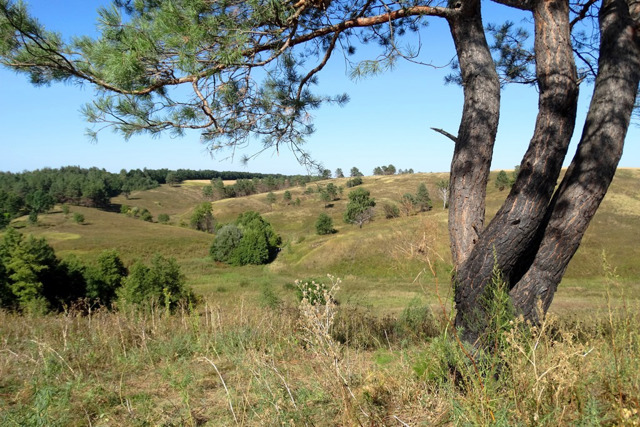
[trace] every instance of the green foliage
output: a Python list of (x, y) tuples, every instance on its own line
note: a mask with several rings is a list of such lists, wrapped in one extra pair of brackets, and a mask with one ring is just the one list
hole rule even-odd
[(170, 220), (170, 216), (169, 215), (165, 213), (160, 213), (157, 218), (159, 223), (164, 224), (168, 224)]
[(500, 170), (496, 177), (495, 183), (495, 187), (498, 188), (499, 191), (503, 191), (505, 188), (510, 186), (510, 180), (507, 174), (504, 170)]
[(80, 224), (84, 223), (85, 219), (84, 215), (78, 212), (75, 212), (73, 215), (73, 221), (78, 224)]
[(144, 207), (140, 213), (140, 219), (147, 222), (151, 222), (153, 221), (153, 217), (149, 210), (145, 208)]
[(422, 212), (431, 210), (433, 206), (428, 190), (425, 183), (421, 183), (418, 188), (415, 199), (415, 204), (418, 209)]
[(344, 178), (344, 174), (341, 168), (337, 168), (334, 174), (335, 178)]
[(110, 306), (115, 299), (117, 291), (122, 285), (124, 280), (128, 273), (116, 250), (106, 250), (101, 253), (97, 260), (97, 265), (86, 268), (85, 277), (87, 282), (86, 295), (90, 300), (98, 302), (106, 306)]
[(185, 284), (185, 278), (181, 271), (179, 266), (174, 258), (165, 258), (157, 253), (153, 258), (149, 267), (138, 260), (131, 268), (130, 273), (126, 278), (122, 286), (118, 291), (118, 298), (126, 304), (130, 303), (138, 305), (150, 305), (159, 304), (163, 305), (168, 309), (173, 309), (181, 302), (188, 302), (193, 299), (193, 295), (187, 288)]
[(283, 194), (283, 201), (288, 204), (290, 203), (292, 199), (292, 195), (290, 191), (286, 190)]
[(267, 201), (269, 204), (273, 204), (275, 203), (277, 199), (275, 194), (273, 192), (269, 192), (266, 196)]
[(210, 200), (214, 198), (214, 191), (212, 186), (211, 185), (207, 185), (203, 187), (202, 188), (202, 193), (203, 197)]
[(400, 211), (397, 205), (390, 203), (385, 203), (383, 206), (383, 210), (385, 214), (385, 218), (388, 219), (396, 218), (400, 216)]
[(373, 218), (373, 207), (376, 205), (375, 200), (370, 197), (370, 192), (363, 188), (359, 188), (350, 192), (348, 195), (349, 200), (344, 217), (345, 222), (353, 224), (357, 224), (361, 228), (363, 224), (369, 221)]
[(177, 172), (172, 171), (168, 172), (165, 178), (165, 182), (169, 185), (171, 186), (175, 186), (181, 183), (182, 181), (181, 177), (176, 173)]
[(36, 223), (38, 214), (47, 212), (54, 206), (55, 202), (52, 196), (43, 190), (40, 189), (28, 194), (25, 199), (26, 206), (30, 211), (29, 219), (31, 223)]
[(333, 227), (333, 221), (330, 216), (323, 212), (319, 216), (315, 224), (316, 233), (319, 235), (325, 235), (335, 233), (335, 229)]
[(354, 178), (355, 177), (360, 177), (364, 175), (359, 171), (359, 169), (355, 166), (351, 168), (350, 173), (350, 177)]
[(58, 270), (59, 262), (53, 250), (43, 238), (37, 238), (30, 236), (26, 238), (15, 230), (10, 227), (5, 233), (0, 249), (0, 261), (3, 265), (0, 269), (0, 295), (2, 306), (9, 308), (17, 308), (24, 311), (37, 312), (47, 311), (48, 303), (45, 297), (46, 291), (56, 286), (56, 277)]
[(210, 254), (214, 260), (219, 262), (230, 263), (231, 259), (231, 255), (242, 239), (243, 234), (241, 229), (234, 224), (226, 224), (217, 233), (215, 238), (210, 248)]
[(346, 182), (346, 186), (349, 188), (356, 187), (354, 186), (362, 185), (363, 181), (364, 180), (360, 177), (362, 176), (357, 176), (351, 179), (350, 179)]
[(214, 220), (213, 216), (211, 203), (207, 202), (204, 202), (196, 206), (190, 218), (190, 223), (191, 227), (197, 230), (211, 233), (214, 229)]
[(276, 234), (271, 225), (267, 222), (255, 211), (248, 211), (239, 215), (235, 223), (223, 226), (218, 232), (210, 249), (210, 254), (214, 260), (235, 265), (245, 265), (252, 264), (257, 265), (269, 263), (276, 257), (282, 239)]

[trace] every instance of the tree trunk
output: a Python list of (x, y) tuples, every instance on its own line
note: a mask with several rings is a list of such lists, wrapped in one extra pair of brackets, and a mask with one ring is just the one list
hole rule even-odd
[[(600, 11), (601, 42), (598, 73), (593, 96), (577, 152), (549, 207), (534, 250), (530, 251), (529, 267), (510, 293), (516, 309), (528, 319), (535, 321), (548, 309), (558, 285), (587, 228), (612, 180), (621, 155), (640, 80), (640, 36), (638, 32), (640, 5), (636, 2), (630, 10), (625, 0), (605, 0)], [(539, 300), (541, 312), (536, 309)]]
[(477, 242), (457, 266), (455, 280), (455, 296), (457, 312), (456, 325), (464, 329), (463, 336), (469, 341), (475, 341), (484, 329), (487, 308), (483, 302), (483, 294), (497, 267), (507, 283), (519, 264), (522, 256), (530, 246), (545, 215), (545, 210), (552, 196), (574, 128), (578, 94), (577, 80), (570, 37), (569, 7), (566, 0), (541, 0), (532, 4), (536, 30), (535, 39), (536, 67), (539, 91), (539, 110), (533, 137), (521, 164), (519, 176), (504, 204), (486, 229), (481, 232)]
[(455, 145), (451, 167), (449, 205), (449, 228), (454, 265), (460, 264), (467, 256), (484, 224), (486, 185), (488, 179), (499, 118), (500, 94), (500, 83), (485, 35), (478, 0), (466, 0), (461, 2), (461, 7), (447, 17), (456, 48), (464, 90), (464, 101), (463, 112)]

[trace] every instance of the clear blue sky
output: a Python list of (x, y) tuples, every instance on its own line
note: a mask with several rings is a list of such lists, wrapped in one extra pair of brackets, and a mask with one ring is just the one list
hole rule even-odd
[[(443, 79), (450, 69), (436, 69), (409, 63), (399, 63), (396, 69), (383, 75), (356, 82), (349, 79), (342, 58), (337, 56), (320, 76), (318, 91), (324, 94), (349, 93), (351, 101), (344, 107), (326, 105), (313, 113), (317, 131), (308, 141), (306, 148), (332, 172), (339, 167), (347, 173), (354, 165), (367, 175), (377, 166), (392, 164), (398, 168), (426, 172), (448, 171), (453, 148), (452, 142), (429, 129), (434, 126), (456, 134), (461, 113), (462, 89), (456, 86), (444, 86)], [(220, 152), (212, 158), (195, 132), (177, 140), (166, 136), (154, 139), (146, 136), (135, 137), (126, 142), (119, 136), (108, 131), (101, 133), (97, 144), (90, 143), (83, 133), (87, 125), (79, 112), (81, 106), (92, 98), (93, 91), (89, 86), (59, 85), (35, 88), (23, 77), (0, 67), (0, 143), (2, 147), (0, 171), (19, 171), (68, 165), (95, 166), (116, 172), (122, 169), (147, 168), (236, 170), (288, 174), (307, 173), (289, 151), (265, 152), (246, 166), (240, 162), (241, 155), (259, 151), (258, 143), (228, 159), (230, 152)], [(492, 169), (511, 169), (519, 163), (531, 136), (536, 116), (537, 94), (534, 88), (511, 85), (503, 91), (500, 124)], [(65, 36), (95, 32), (96, 8), (106, 1), (66, 0), (31, 0), (31, 10), (47, 28), (60, 32)], [(422, 61), (444, 66), (454, 54), (452, 41), (444, 20), (434, 18), (422, 34)], [(620, 167), (640, 167), (640, 128), (631, 125)], [(505, 13), (515, 13), (507, 17), (517, 22), (525, 16), (491, 3), (485, 3), (485, 20), (495, 22), (505, 19)], [(574, 141), (567, 164), (579, 138), (592, 87), (583, 85)]]

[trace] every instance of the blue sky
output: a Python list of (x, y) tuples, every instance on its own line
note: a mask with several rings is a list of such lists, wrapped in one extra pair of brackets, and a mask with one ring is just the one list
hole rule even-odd
[[(319, 92), (325, 94), (349, 93), (351, 101), (343, 107), (327, 105), (313, 113), (316, 132), (308, 141), (305, 148), (331, 172), (340, 166), (346, 173), (354, 165), (367, 175), (377, 166), (392, 164), (398, 168), (426, 172), (448, 171), (453, 149), (452, 142), (429, 129), (434, 126), (456, 134), (461, 113), (462, 89), (456, 86), (444, 86), (443, 79), (450, 69), (437, 69), (404, 62), (386, 74), (357, 81), (349, 80), (342, 57), (337, 56), (320, 75)], [(147, 168), (236, 170), (288, 174), (307, 173), (287, 150), (265, 152), (245, 166), (240, 161), (242, 154), (251, 154), (259, 150), (259, 144), (254, 144), (230, 157), (230, 152), (219, 152), (212, 158), (196, 132), (181, 138), (139, 136), (125, 142), (121, 137), (108, 131), (100, 134), (98, 143), (91, 143), (84, 133), (87, 126), (79, 112), (81, 106), (92, 98), (93, 91), (89, 86), (59, 85), (35, 88), (23, 77), (0, 67), (0, 130), (2, 150), (0, 170), (13, 172), (68, 165), (95, 166), (116, 172), (122, 169)], [(511, 169), (520, 162), (531, 136), (537, 111), (537, 94), (534, 88), (513, 85), (503, 90), (500, 123), (492, 169)], [(30, 4), (34, 15), (46, 26), (67, 36), (90, 33), (95, 30), (96, 8), (103, 1), (53, 0), (31, 0)], [(444, 20), (432, 19), (429, 27), (422, 31), (422, 61), (444, 66), (453, 56), (455, 50)], [(620, 167), (640, 167), (640, 128), (631, 125)], [(574, 141), (565, 165), (569, 163), (586, 114), (592, 87), (583, 84)], [(505, 20), (505, 7), (485, 3), (486, 22)], [(527, 16), (510, 10), (508, 18), (517, 22)]]

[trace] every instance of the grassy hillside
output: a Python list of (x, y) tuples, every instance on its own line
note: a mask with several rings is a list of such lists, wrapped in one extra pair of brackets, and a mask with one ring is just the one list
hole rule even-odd
[[(429, 260), (435, 267), (441, 296), (448, 297), (448, 279), (451, 266), (448, 247), (447, 214), (437, 196), (435, 183), (446, 174), (412, 174), (405, 175), (365, 177), (363, 187), (369, 190), (377, 203), (375, 220), (362, 228), (344, 223), (342, 218), (347, 202), (347, 178), (324, 181), (290, 189), (293, 200), (300, 199), (300, 206), (283, 202), (284, 190), (275, 192), (278, 201), (271, 206), (264, 194), (212, 202), (215, 219), (222, 223), (233, 221), (239, 213), (249, 210), (259, 211), (283, 238), (283, 247), (275, 262), (267, 266), (230, 267), (212, 262), (207, 255), (213, 236), (186, 228), (192, 209), (203, 200), (201, 189), (207, 182), (191, 181), (176, 187), (167, 186), (114, 198), (114, 212), (74, 207), (71, 212), (81, 212), (87, 220), (83, 225), (76, 224), (59, 209), (42, 216), (38, 226), (28, 226), (25, 221), (19, 221), (23, 231), (46, 237), (61, 257), (71, 254), (93, 259), (103, 249), (116, 248), (127, 264), (138, 258), (147, 259), (156, 252), (177, 258), (188, 278), (189, 284), (203, 295), (214, 294), (222, 300), (236, 300), (240, 297), (258, 298), (267, 286), (286, 297), (285, 286), (297, 278), (320, 277), (331, 274), (344, 278), (343, 298), (366, 306), (388, 310), (399, 310), (416, 297), (436, 301), (436, 278), (426, 268)], [(587, 307), (598, 302), (603, 293), (603, 254), (633, 295), (640, 295), (640, 169), (624, 169), (619, 171), (579, 250), (570, 265), (553, 307), (561, 309)], [(435, 205), (432, 211), (393, 219), (384, 219), (383, 203), (397, 203), (404, 193), (415, 193), (419, 184), (425, 182)], [(156, 219), (162, 213), (170, 215), (170, 225), (144, 222), (118, 213), (119, 206), (124, 204), (148, 209)], [(308, 189), (330, 183), (344, 187), (342, 197), (326, 208), (316, 191), (310, 195)], [(337, 234), (316, 236), (314, 223), (322, 211), (332, 216)], [(487, 217), (494, 215), (508, 191), (499, 192), (491, 180), (488, 188)]]
[[(157, 252), (177, 258), (194, 289), (204, 298), (196, 308), (182, 306), (174, 315), (160, 307), (78, 310), (38, 317), (0, 311), (0, 425), (211, 425), (371, 426), (424, 425), (638, 425), (640, 421), (640, 307), (639, 270), (640, 170), (620, 170), (555, 298), (551, 313), (539, 327), (530, 328), (515, 319), (496, 332), (497, 352), (474, 358), (457, 338), (447, 313), (450, 306), (447, 214), (436, 201), (433, 211), (387, 221), (379, 208), (375, 221), (360, 228), (342, 222), (346, 194), (330, 208), (303, 188), (290, 189), (301, 206), (283, 204), (281, 190), (276, 204), (270, 206), (265, 194), (212, 203), (217, 221), (228, 222), (247, 209), (259, 210), (283, 237), (284, 247), (272, 265), (231, 267), (214, 263), (207, 255), (213, 236), (181, 226), (201, 199), (200, 182), (189, 182), (179, 187), (163, 187), (112, 201), (151, 210), (152, 215), (170, 214), (170, 225), (150, 223), (115, 212), (73, 207), (69, 216), (58, 210), (42, 216), (38, 226), (27, 225), (26, 218), (13, 223), (23, 231), (46, 237), (61, 257), (74, 254), (89, 261), (106, 248), (117, 248), (127, 264)], [(365, 177), (364, 185), (378, 202), (395, 201), (406, 192), (415, 193), (419, 183), (426, 182), (433, 196), (439, 175), (417, 174), (387, 177)], [(294, 278), (321, 277), (329, 273), (343, 278), (335, 297), (341, 304), (315, 305), (294, 303)], [(315, 236), (314, 221), (322, 211), (333, 217), (337, 234)], [(493, 215), (506, 194), (489, 185), (487, 216)], [(74, 211), (86, 216), (84, 225), (72, 222)], [(617, 274), (604, 272), (602, 252)], [(435, 265), (436, 277), (426, 266)], [(332, 180), (340, 186), (347, 180)]]

